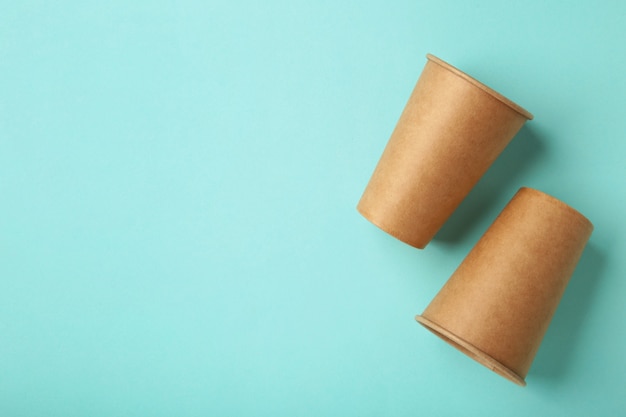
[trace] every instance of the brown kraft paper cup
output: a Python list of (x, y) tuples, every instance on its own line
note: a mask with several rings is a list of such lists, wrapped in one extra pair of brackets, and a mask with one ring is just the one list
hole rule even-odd
[(593, 229), (591, 222), (571, 207), (551, 196), (530, 188), (521, 188), (482, 237), (423, 313), (415, 319), (444, 340), (495, 372), (520, 385), (526, 385), (525, 378), (558, 304)]
[(425, 247), (526, 121), (534, 118), (530, 113), (498, 93), (438, 58), (428, 54), (428, 60), (357, 207), (358, 211), (372, 223), (403, 242), (421, 249)]

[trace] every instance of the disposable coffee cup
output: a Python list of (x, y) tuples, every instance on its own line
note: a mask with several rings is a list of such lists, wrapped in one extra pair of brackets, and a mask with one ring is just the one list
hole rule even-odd
[(591, 222), (572, 207), (542, 192), (529, 188), (521, 188), (496, 219), (423, 313), (415, 318), (418, 322), (450, 344), (495, 372), (520, 385), (526, 385), (525, 378), (550, 322), (593, 229)]
[(526, 121), (533, 118), (532, 114), (505, 97), (437, 57), (428, 54), (426, 64), (357, 207), (358, 211), (367, 219), (384, 231), (408, 244), (421, 249), (426, 246)]

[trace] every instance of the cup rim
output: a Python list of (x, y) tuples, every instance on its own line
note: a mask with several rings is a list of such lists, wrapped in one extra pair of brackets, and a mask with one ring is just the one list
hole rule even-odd
[(515, 372), (491, 356), (467, 341), (427, 318), (418, 314), (415, 318), (417, 322), (449, 344), (468, 356), (494, 372), (514, 383), (521, 386), (526, 386), (525, 380)]
[(511, 100), (462, 71), (443, 60), (429, 53), (425, 56), (429, 61), (433, 62), (450, 71), (456, 75), (464, 79), (509, 107), (530, 121), (534, 118), (533, 114)]

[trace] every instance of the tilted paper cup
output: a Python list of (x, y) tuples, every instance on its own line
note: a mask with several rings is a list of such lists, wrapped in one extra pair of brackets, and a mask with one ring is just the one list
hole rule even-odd
[(424, 248), (526, 121), (534, 116), (493, 90), (436, 57), (427, 54), (428, 61), (416, 85), (376, 168), (357, 207), (360, 213), (378, 227), (402, 241), (418, 248)]
[(557, 306), (593, 229), (589, 220), (568, 205), (542, 192), (522, 187), (508, 204), (426, 309), (416, 320), (440, 337), (479, 362), (515, 383), (522, 385)]

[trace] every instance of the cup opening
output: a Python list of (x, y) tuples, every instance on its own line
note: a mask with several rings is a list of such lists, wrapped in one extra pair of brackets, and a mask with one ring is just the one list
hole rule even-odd
[(501, 102), (528, 120), (532, 120), (534, 116), (528, 111), (522, 107), (486, 85), (462, 71), (443, 60), (431, 54), (427, 54), (426, 56), (428, 60), (437, 64), (469, 82)]
[(473, 345), (426, 318), (417, 314), (416, 320), (427, 329), (446, 342), (460, 351), (501, 376), (518, 385), (522, 386), (526, 386), (525, 380), (513, 371), (501, 363)]

